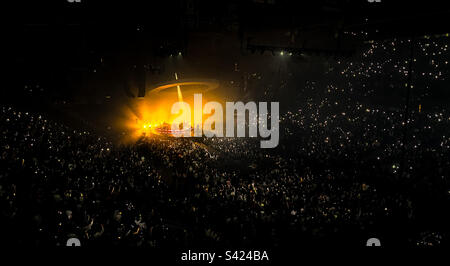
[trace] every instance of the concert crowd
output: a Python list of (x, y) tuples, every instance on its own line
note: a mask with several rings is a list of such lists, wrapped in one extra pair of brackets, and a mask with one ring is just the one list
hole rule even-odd
[[(260, 149), (258, 138), (179, 138), (143, 136), (134, 144), (117, 144), (89, 130), (78, 129), (50, 119), (46, 115), (2, 105), (0, 115), (0, 214), (2, 241), (14, 244), (64, 246), (68, 238), (77, 237), (86, 246), (117, 245), (151, 247), (191, 247), (195, 246), (262, 247), (297, 245), (335, 245), (364, 246), (367, 239), (377, 237), (387, 245), (424, 246), (449, 245), (448, 210), (450, 198), (450, 111), (443, 106), (417, 105), (426, 102), (428, 91), (448, 80), (448, 52), (446, 42), (426, 39), (420, 42), (420, 52), (414, 60), (417, 64), (427, 58), (429, 66), (414, 73), (415, 86), (420, 88), (406, 113), (403, 105), (391, 107), (368, 101), (371, 97), (376, 98), (376, 86), (402, 90), (407, 86), (408, 59), (393, 56), (394, 50), (409, 44), (407, 40), (368, 44), (367, 49), (350, 59), (334, 60), (322, 80), (307, 80), (297, 96), (297, 106), (280, 114), (280, 145), (273, 149)], [(370, 86), (382, 78), (391, 82)]]

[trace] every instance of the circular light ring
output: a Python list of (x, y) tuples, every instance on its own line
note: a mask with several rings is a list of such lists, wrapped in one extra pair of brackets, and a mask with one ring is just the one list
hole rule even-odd
[(217, 80), (211, 79), (193, 80), (195, 79), (183, 79), (181, 80), (174, 80), (169, 82), (157, 84), (154, 88), (149, 89), (149, 92), (154, 93), (158, 93), (167, 89), (178, 86), (190, 86), (194, 85), (206, 87), (207, 88), (201, 91), (205, 92), (213, 90), (219, 87), (219, 83)]

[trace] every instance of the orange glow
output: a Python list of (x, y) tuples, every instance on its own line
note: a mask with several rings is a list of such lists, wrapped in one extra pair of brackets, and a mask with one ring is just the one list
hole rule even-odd
[[(194, 109), (195, 107), (197, 112), (201, 112), (201, 108), (198, 106), (194, 107), (194, 93), (202, 93), (202, 106), (209, 101), (219, 101), (212, 96), (213, 95), (203, 93), (205, 89), (190, 89), (188, 95), (182, 95), (183, 86), (172, 85), (172, 87), (168, 87), (164, 92), (157, 90), (148, 92), (145, 97), (134, 100), (125, 110), (124, 118), (126, 117), (125, 127), (129, 133), (131, 140), (135, 140), (144, 135), (148, 137), (162, 134), (159, 131), (163, 128), (170, 128), (174, 119), (181, 115), (179, 114), (171, 114), (171, 109), (173, 104), (181, 100), (189, 104), (191, 109), (191, 128), (194, 128), (194, 114)], [(210, 115), (202, 115), (202, 121), (205, 121)]]

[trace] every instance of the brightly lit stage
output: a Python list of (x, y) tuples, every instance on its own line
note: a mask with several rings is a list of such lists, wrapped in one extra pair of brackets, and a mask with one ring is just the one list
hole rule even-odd
[(171, 105), (177, 101), (184, 101), (190, 104), (194, 94), (199, 93), (205, 95), (215, 90), (219, 87), (219, 81), (212, 79), (178, 79), (156, 84), (148, 89), (147, 90), (145, 96), (137, 98), (135, 114), (136, 112), (135, 124), (134, 129), (141, 135), (143, 134), (147, 136), (156, 135), (162, 135), (171, 136), (185, 133), (186, 131), (190, 131), (190, 134), (193, 134), (193, 125), (187, 129), (173, 130), (171, 127), (173, 116), (171, 113)]

